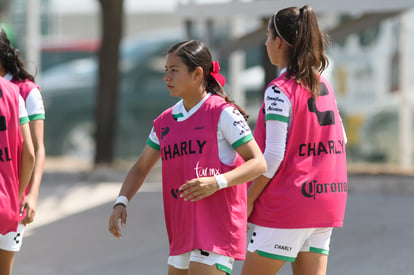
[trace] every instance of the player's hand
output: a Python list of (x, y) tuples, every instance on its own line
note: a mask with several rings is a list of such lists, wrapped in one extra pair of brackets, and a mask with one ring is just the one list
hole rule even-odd
[(192, 179), (188, 181), (180, 187), (180, 193), (181, 191), (180, 197), (184, 199), (184, 200), (188, 200), (193, 202), (198, 201), (211, 195), (217, 191), (219, 187), (216, 181), (215, 177), (204, 177)]
[(26, 195), (22, 201), (20, 208), (20, 216), (22, 216), (26, 209), (26, 214), (22, 221), (20, 222), (25, 225), (26, 225), (32, 222), (33, 222), (36, 212), (36, 199), (29, 195)]
[(118, 205), (113, 208), (113, 209), (112, 213), (109, 219), (109, 227), (108, 229), (111, 234), (118, 238), (122, 237), (121, 231), (119, 225), (120, 223), (123, 228), (126, 225), (127, 215), (126, 207), (123, 205)]

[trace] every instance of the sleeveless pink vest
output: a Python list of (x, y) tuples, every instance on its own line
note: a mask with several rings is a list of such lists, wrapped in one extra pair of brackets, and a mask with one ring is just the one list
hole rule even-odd
[(18, 87), (1, 77), (0, 78), (0, 164), (0, 234), (5, 234), (12, 231), (16, 231), (19, 219), (19, 200), (18, 195), (22, 144), (23, 140), (19, 126), (19, 94)]
[[(197, 202), (184, 201), (180, 196), (178, 188), (188, 180), (199, 177), (206, 177), (225, 172), (234, 168), (224, 164), (219, 160), (217, 137), (218, 120), (223, 109), (229, 105), (220, 97), (212, 95), (208, 98), (196, 113), (184, 121), (178, 122), (173, 118), (171, 108), (162, 113), (154, 122), (154, 128), (160, 141), (160, 151), (162, 160), (164, 212), (170, 247), (170, 255), (179, 255), (195, 249), (201, 249), (232, 257), (240, 260), (245, 259), (247, 220), (246, 213), (246, 185), (242, 184), (220, 190), (208, 197)], [(237, 166), (244, 162), (239, 155)]]
[[(310, 92), (299, 85), (293, 80), (286, 80), (284, 74), (271, 82), (268, 86), (275, 85), (281, 89), (291, 101), (293, 111), (291, 127), (288, 133), (285, 156), (277, 172), (256, 202), (253, 213), (249, 218), (250, 222), (258, 225), (275, 228), (342, 227), (348, 189), (345, 144), (342, 126), (333, 91), (327, 81), (321, 77), (321, 94), (316, 100), (312, 99)], [(263, 105), (258, 118), (254, 135), (259, 146), (264, 152), (266, 135), (266, 131)]]

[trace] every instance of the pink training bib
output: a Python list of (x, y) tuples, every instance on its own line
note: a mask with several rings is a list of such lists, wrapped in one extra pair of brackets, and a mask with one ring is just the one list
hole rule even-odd
[(19, 94), (18, 87), (0, 76), (0, 234), (4, 235), (9, 232), (16, 231), (19, 219), (19, 199), (18, 194), (19, 186), (20, 168), (22, 144), (23, 140), (19, 126)]
[[(286, 81), (284, 73), (269, 84), (278, 86), (290, 99), (292, 106), (292, 116), (291, 125), (288, 133), (285, 156), (277, 172), (255, 203), (254, 211), (249, 218), (250, 222), (258, 225), (275, 228), (342, 227), (348, 189), (345, 144), (342, 126), (333, 91), (327, 81), (321, 77), (321, 93), (316, 99), (312, 98), (310, 92), (298, 84), (292, 79)], [(254, 134), (257, 142), (264, 152), (266, 136), (273, 134), (266, 132), (264, 103), (259, 114)]]
[[(222, 189), (210, 196), (197, 202), (192, 202), (181, 200), (178, 188), (188, 180), (199, 177), (207, 177), (222, 173), (234, 168), (226, 165), (220, 161), (218, 152), (217, 135), (218, 120), (223, 109), (229, 105), (220, 97), (212, 95), (203, 104), (198, 111), (186, 120), (178, 122), (173, 117), (171, 108), (167, 110), (154, 121), (154, 128), (160, 141), (160, 151), (162, 160), (163, 180), (163, 192), (165, 219), (170, 245), (170, 255), (179, 255), (195, 249), (201, 249), (232, 257), (240, 260), (245, 259), (247, 220), (246, 213), (246, 185), (242, 184)], [(236, 166), (239, 166), (243, 161), (240, 156)]]

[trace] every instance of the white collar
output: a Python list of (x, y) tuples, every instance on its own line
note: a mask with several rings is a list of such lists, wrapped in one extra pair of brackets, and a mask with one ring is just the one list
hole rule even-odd
[(184, 120), (189, 117), (196, 112), (211, 95), (211, 93), (207, 93), (207, 95), (199, 102), (187, 112), (187, 111), (184, 106), (183, 101), (184, 100), (180, 100), (173, 109), (173, 114), (177, 115), (181, 113), (179, 121)]
[(284, 69), (283, 67), (280, 71), (279, 76), (286, 72), (287, 70), (286, 66)]
[(8, 72), (9, 73), (5, 73), (7, 74), (3, 77), (7, 80), (10, 81), (13, 79), (13, 75), (12, 74)]

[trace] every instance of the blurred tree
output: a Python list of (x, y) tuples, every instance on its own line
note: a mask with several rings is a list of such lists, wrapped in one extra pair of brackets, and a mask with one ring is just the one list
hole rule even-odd
[(8, 12), (9, 10), (10, 5), (11, 1), (12, 0), (0, 0), (0, 13), (3, 14), (3, 12)]
[(99, 67), (97, 91), (97, 99), (96, 122), (97, 128), (96, 135), (95, 166), (102, 165), (109, 165), (113, 162), (114, 156), (114, 148), (118, 119), (118, 105), (119, 83), (119, 48), (121, 40), (123, 25), (123, 0), (98, 0), (101, 7), (101, 47), (98, 54), (99, 62)]
[(0, 26), (6, 33), (9, 39), (11, 44), (15, 47), (16, 46), (15, 39), (15, 33), (13, 28), (9, 21), (10, 13), (10, 8), (11, 0), (0, 0)]

